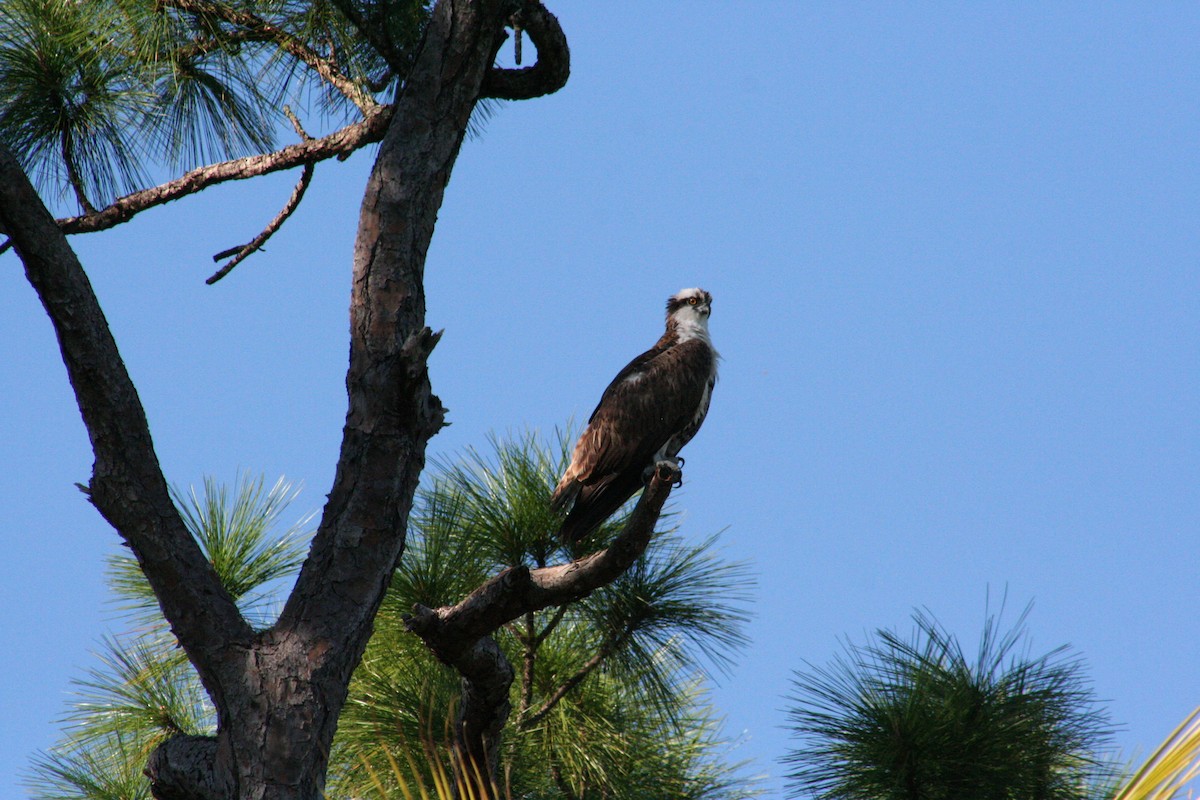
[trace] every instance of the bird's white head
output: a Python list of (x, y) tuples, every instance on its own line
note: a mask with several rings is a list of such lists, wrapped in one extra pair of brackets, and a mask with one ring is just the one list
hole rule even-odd
[(706, 291), (699, 288), (688, 288), (680, 291), (668, 299), (666, 306), (668, 328), (673, 327), (681, 340), (697, 337), (709, 340), (708, 323), (712, 306), (712, 296)]

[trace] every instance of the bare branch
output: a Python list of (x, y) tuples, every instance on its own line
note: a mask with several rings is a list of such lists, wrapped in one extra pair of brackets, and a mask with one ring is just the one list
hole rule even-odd
[[(214, 262), (232, 256), (231, 260), (206, 280), (206, 284), (211, 285), (223, 278), (243, 260), (261, 248), (264, 243), (275, 233), (298, 207), (312, 179), (314, 168), (312, 162), (304, 165), (301, 177), (283, 208), (270, 222), (262, 232), (247, 244), (225, 250), (213, 256)], [(307, 134), (299, 120), (288, 105), (284, 105), (283, 111), (303, 141), (309, 141), (313, 138)]]
[(128, 221), (141, 212), (200, 191), (210, 186), (233, 180), (242, 180), (325, 160), (353, 152), (367, 145), (380, 141), (385, 134), (392, 110), (392, 106), (380, 106), (368, 114), (364, 120), (347, 126), (326, 136), (291, 145), (274, 152), (236, 159), (195, 169), (172, 181), (124, 196), (97, 212), (58, 220), (58, 226), (67, 234), (86, 233), (106, 230)]
[(479, 637), (487, 635), (525, 613), (580, 599), (617, 578), (640, 557), (648, 544), (662, 507), (680, 473), (663, 463), (659, 465), (621, 533), (608, 548), (567, 564), (531, 570), (524, 566), (509, 567), (456, 605), (433, 610), (417, 605), (405, 621), (409, 630), (417, 634), (444, 661), (451, 663)]
[(487, 73), (479, 97), (512, 100), (529, 99), (553, 93), (564, 86), (569, 76), (570, 56), (566, 37), (556, 17), (539, 2), (527, 0), (509, 22), (518, 30), (526, 33), (537, 49), (537, 62), (531, 67), (516, 69), (493, 68)]
[(205, 284), (212, 285), (227, 275), (246, 258), (258, 250), (283, 224), (299, 205), (311, 181), (315, 166), (310, 163), (304, 165), (302, 174), (286, 204), (262, 231), (249, 242), (241, 247), (219, 253), (214, 256), (214, 262), (233, 254), (233, 258), (207, 279)]
[(680, 474), (672, 464), (659, 463), (622, 531), (608, 548), (568, 564), (531, 570), (523, 566), (507, 569), (455, 606), (432, 610), (419, 604), (405, 620), (407, 628), (418, 635), (438, 658), (457, 669), (463, 680), (463, 692), (459, 715), (458, 746), (479, 763), (486, 763), (494, 771), (499, 735), (511, 710), (509, 693), (515, 672), (489, 634), (526, 613), (578, 600), (623, 574), (645, 552), (664, 504)]

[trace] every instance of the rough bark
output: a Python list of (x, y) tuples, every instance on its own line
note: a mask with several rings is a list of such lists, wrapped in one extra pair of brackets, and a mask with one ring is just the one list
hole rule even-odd
[(14, 247), (54, 327), (62, 356), (96, 457), (87, 493), (91, 502), (122, 535), (142, 567), (177, 638), (194, 664), (221, 717), (227, 712), (225, 687), (231, 674), (231, 651), (247, 647), (253, 634), (177, 513), (157, 460), (144, 410), (87, 276), (59, 228), (11, 154), (0, 148), (0, 224), (11, 235)]
[[(425, 327), (424, 264), (438, 209), (472, 111), (516, 4), (540, 10), (538, 3), (513, 4), (510, 0), (441, 0), (434, 9), (423, 42), (394, 107), (373, 109), (362, 123), (273, 153), (204, 168), (81, 217), (56, 222), (38, 199), (15, 159), (0, 150), (0, 229), (7, 233), (52, 321), (96, 458), (88, 496), (136, 554), (180, 643), (195, 666), (217, 709), (216, 737), (176, 736), (157, 748), (147, 767), (154, 794), (164, 800), (315, 800), (322, 797), (329, 750), (353, 669), (359, 662), (392, 571), (403, 549), (407, 519), (429, 438), (442, 426), (444, 410), (432, 392), (425, 363), (439, 336)], [(347, 416), (334, 483), (308, 557), (277, 624), (257, 633), (248, 626), (184, 525), (170, 499), (140, 402), (85, 273), (63, 234), (110, 227), (151, 206), (195, 192), (214, 183), (310, 163), (383, 138), (363, 201), (354, 258)], [(538, 56), (563, 64), (537, 79), (536, 94), (555, 90), (566, 80), (564, 40), (546, 41)]]

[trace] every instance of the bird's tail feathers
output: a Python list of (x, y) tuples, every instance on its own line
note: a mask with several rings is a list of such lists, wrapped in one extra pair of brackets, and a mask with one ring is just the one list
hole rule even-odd
[(580, 482), (567, 474), (558, 484), (551, 497), (550, 506), (553, 511), (560, 512), (572, 506), (584, 485)]

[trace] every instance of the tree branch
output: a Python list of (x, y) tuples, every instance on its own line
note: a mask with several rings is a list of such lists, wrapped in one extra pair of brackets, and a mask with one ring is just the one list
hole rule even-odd
[(206, 0), (158, 0), (163, 5), (193, 14), (216, 17), (247, 32), (251, 40), (274, 43), (285, 52), (299, 60), (315, 72), (327, 83), (356, 105), (364, 115), (378, 107), (377, 101), (356, 83), (341, 72), (331, 60), (323, 57), (288, 32), (253, 14), (235, 9), (225, 4)]
[(625, 642), (633, 630), (633, 625), (628, 625), (620, 633), (604, 642), (591, 659), (590, 659), (556, 689), (554, 693), (535, 712), (519, 718), (517, 727), (524, 728), (536, 725), (565, 697)]
[(225, 711), (219, 675), (224, 668), (237, 669), (231, 649), (247, 644), (253, 633), (185, 526), (171, 499), (154, 449), (145, 413), (87, 276), (60, 229), (42, 203), (13, 155), (0, 147), (0, 226), (10, 234), (25, 271), (55, 328), (63, 358), (95, 455), (92, 480), (85, 490), (91, 502), (130, 545), (157, 596), (165, 616), (211, 694), (220, 714)]
[[(246, 244), (220, 252), (213, 257), (214, 261), (233, 256), (231, 260), (206, 280), (206, 284), (211, 285), (223, 278), (243, 260), (261, 248), (264, 243), (274, 234), (298, 207), (311, 181), (314, 171), (314, 164), (308, 163), (303, 166), (302, 174), (291, 195), (281, 210), (256, 237)], [(282, 109), (292, 123), (302, 141), (309, 141), (312, 137), (307, 134), (299, 120), (286, 104)]]
[(524, 715), (532, 705), (534, 676), (536, 664), (537, 646), (538, 639), (535, 630), (535, 616), (533, 611), (524, 614), (525, 629), (524, 634), (518, 638), (523, 646), (523, 656), (521, 694), (519, 714)]
[(568, 604), (562, 604), (557, 608), (555, 613), (551, 619), (543, 629), (536, 635), (535, 644), (539, 647), (548, 637), (562, 620), (567, 612)]
[(200, 191), (210, 186), (233, 180), (241, 180), (349, 154), (367, 145), (380, 141), (386, 132), (392, 110), (392, 106), (380, 106), (368, 114), (364, 120), (347, 126), (329, 135), (290, 145), (274, 152), (236, 159), (195, 169), (172, 181), (124, 196), (97, 212), (57, 220), (59, 227), (67, 234), (86, 233), (106, 230), (128, 221), (141, 212)]
[(388, 64), (391, 70), (398, 74), (405, 74), (407, 70), (407, 60), (398, 50), (385, 32), (386, 28), (379, 13), (369, 18), (360, 13), (357, 4), (352, 0), (331, 0), (333, 4), (351, 24)]
[(570, 70), (570, 55), (566, 37), (556, 18), (537, 0), (526, 0), (510, 20), (511, 24), (527, 34), (537, 49), (537, 61), (533, 66), (519, 69), (493, 68), (487, 72), (479, 97), (512, 100), (529, 99), (553, 93), (566, 84)]
[(258, 250), (283, 224), (299, 205), (311, 181), (315, 166), (310, 163), (304, 165), (301, 176), (286, 204), (261, 232), (245, 245), (216, 254), (213, 258), (214, 261), (233, 255), (233, 258), (207, 279), (205, 284), (212, 285), (227, 275), (246, 258)]
[(578, 600), (623, 574), (646, 550), (663, 506), (680, 474), (675, 466), (660, 462), (621, 533), (608, 548), (568, 564), (536, 569), (520, 566), (507, 569), (455, 606), (432, 610), (418, 604), (405, 620), (407, 628), (418, 635), (442, 662), (457, 668), (463, 680), (463, 692), (459, 715), (459, 747), (475, 759), (486, 758), (489, 776), (494, 774), (499, 735), (511, 710), (509, 692), (514, 675), (513, 669), (489, 634), (523, 614)]
[(456, 605), (434, 610), (418, 605), (405, 620), (408, 629), (418, 635), (445, 663), (451, 663), (477, 640), (525, 613), (578, 600), (619, 577), (641, 556), (649, 542), (661, 510), (679, 473), (665, 464), (656, 465), (655, 472), (634, 509), (625, 527), (608, 548), (567, 564), (531, 570), (524, 566), (509, 567)]

